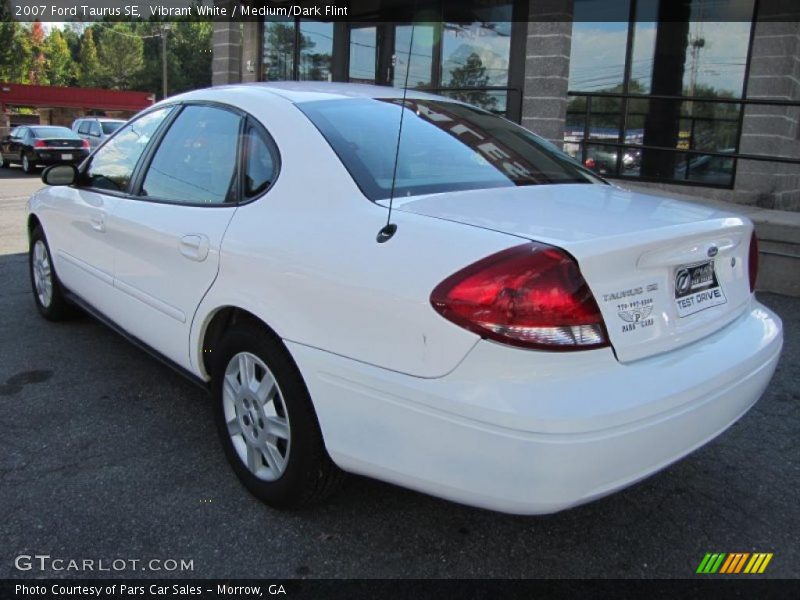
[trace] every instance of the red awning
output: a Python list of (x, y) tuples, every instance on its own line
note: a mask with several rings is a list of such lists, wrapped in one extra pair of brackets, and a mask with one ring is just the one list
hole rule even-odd
[(132, 91), (121, 91), (92, 88), (82, 88), (30, 85), (7, 83), (0, 83), (0, 105), (10, 105), (36, 107), (58, 107), (103, 110), (111, 111), (115, 110), (138, 111), (153, 104), (156, 96), (148, 92)]

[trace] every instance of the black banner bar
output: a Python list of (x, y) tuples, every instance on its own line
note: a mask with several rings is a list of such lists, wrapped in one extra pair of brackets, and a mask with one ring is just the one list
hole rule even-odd
[[(270, 19), (307, 19), (347, 22), (430, 22), (434, 21), (471, 22), (484, 20), (505, 21), (520, 20), (524, 21), (551, 22), (580, 20), (585, 21), (624, 22), (628, 20), (629, 13), (626, 2), (602, 2), (602, 10), (580, 11), (576, 14), (572, 0), (539, 0), (529, 4), (526, 0), (188, 0), (32, 0), (0, 0), (6, 14), (1, 18), (27, 22), (36, 21), (51, 22), (212, 20), (237, 22)], [(758, 0), (758, 21), (800, 21), (800, 3), (795, 0)], [(753, 16), (753, 4), (746, 1), (725, 3), (724, 9), (707, 11), (704, 18), (708, 21), (751, 21)], [(694, 0), (671, 0), (659, 14), (661, 21), (682, 20)], [(523, 10), (512, 10), (513, 5), (523, 3)]]
[(349, 600), (384, 598), (416, 600), (440, 598), (465, 600), (489, 598), (515, 599), (556, 598), (637, 598), (660, 599), (756, 598), (766, 600), (800, 597), (800, 581), (756, 579), (743, 575), (726, 578), (716, 575), (705, 575), (695, 579), (673, 580), (440, 580), (321, 580), (275, 579), (231, 580), (60, 579), (0, 580), (0, 596), (3, 600), (33, 598), (49, 600), (80, 600), (92, 598), (107, 600), (169, 598), (196, 598), (200, 600), (267, 598), (302, 600), (345, 598)]

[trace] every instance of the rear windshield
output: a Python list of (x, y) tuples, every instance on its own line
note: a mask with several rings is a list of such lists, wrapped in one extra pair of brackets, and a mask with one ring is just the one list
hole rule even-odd
[(110, 134), (116, 131), (124, 122), (100, 122), (104, 134)]
[[(557, 183), (588, 183), (597, 181), (568, 156), (521, 127), (488, 112), (465, 105), (441, 100), (407, 99), (397, 165), (395, 196), (408, 196), (461, 190)], [(402, 100), (398, 98), (383, 99), (360, 98), (313, 101), (298, 104), (298, 108), (313, 122), (330, 144), (365, 195), (373, 201), (389, 198), (391, 189)]]
[(46, 126), (44, 127), (32, 127), (31, 130), (35, 137), (45, 139), (59, 138), (70, 139), (81, 139), (73, 131), (65, 127), (55, 126)]

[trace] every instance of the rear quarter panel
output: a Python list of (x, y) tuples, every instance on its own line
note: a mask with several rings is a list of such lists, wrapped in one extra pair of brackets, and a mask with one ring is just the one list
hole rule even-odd
[(264, 94), (250, 101), (246, 94), (236, 94), (237, 104), (262, 121), (275, 140), (281, 153), (282, 170), (275, 184), (263, 197), (238, 209), (223, 240), (219, 276), (199, 308), (193, 324), (191, 343), (196, 371), (202, 376), (202, 340), (207, 324), (220, 307), (235, 306), (253, 312), (284, 339), (399, 372), (422, 377), (439, 377), (453, 370), (478, 340), (477, 336), (443, 319), (430, 305), (429, 294), (441, 280), (470, 263), (524, 240), (513, 236), (413, 214), (395, 212), (392, 217), (399, 230), (389, 242), (378, 244), (375, 236), (386, 222), (387, 209), (366, 200), (323, 137), (297, 108), (280, 99), (264, 102)]

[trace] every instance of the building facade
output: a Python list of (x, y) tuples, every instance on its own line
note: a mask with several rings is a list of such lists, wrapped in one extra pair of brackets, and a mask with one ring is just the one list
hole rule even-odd
[(536, 0), (441, 2), (391, 2), (385, 15), (373, 8), (372, 19), (333, 22), (268, 17), (258, 22), (214, 23), (213, 84), (247, 81), (296, 80), (349, 81), (426, 90), (475, 104), (514, 120), (556, 144), (589, 167), (609, 178), (771, 209), (800, 212), (800, 10), (792, 0)]

